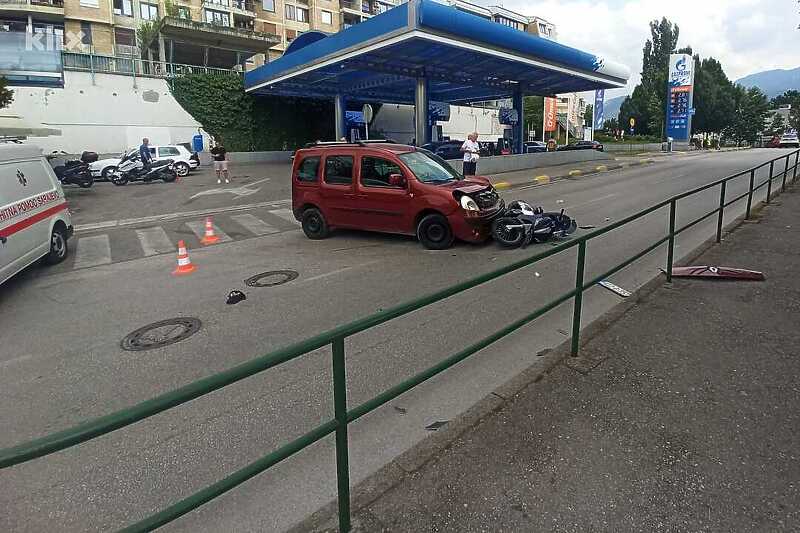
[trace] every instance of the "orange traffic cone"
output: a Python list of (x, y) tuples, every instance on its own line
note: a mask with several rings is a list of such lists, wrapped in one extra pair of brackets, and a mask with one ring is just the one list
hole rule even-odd
[(219, 237), (214, 234), (212, 218), (207, 216), (205, 224), (205, 233), (203, 238), (201, 240), (202, 245), (209, 245), (217, 243), (219, 241)]
[(180, 239), (178, 245), (177, 268), (171, 273), (174, 275), (184, 275), (192, 273), (195, 269), (195, 266), (191, 263), (184, 241)]

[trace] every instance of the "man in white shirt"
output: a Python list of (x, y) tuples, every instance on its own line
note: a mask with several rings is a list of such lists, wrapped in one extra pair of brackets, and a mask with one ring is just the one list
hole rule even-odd
[(462, 144), (461, 151), (464, 154), (463, 159), (463, 176), (474, 176), (476, 173), (479, 156), (480, 147), (477, 141), (478, 135), (477, 131), (472, 133), (473, 134), (468, 135), (467, 140)]

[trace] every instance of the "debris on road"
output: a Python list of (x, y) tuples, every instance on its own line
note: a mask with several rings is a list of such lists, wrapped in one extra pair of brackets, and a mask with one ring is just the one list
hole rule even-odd
[(606, 280), (598, 282), (598, 285), (602, 286), (624, 298), (630, 297), (632, 293)]
[(440, 428), (446, 425), (449, 421), (437, 421), (425, 427), (426, 430), (431, 431), (436, 431)]
[(706, 278), (727, 279), (746, 280), (761, 281), (765, 280), (764, 274), (759, 271), (730, 267), (700, 266), (687, 266), (683, 267), (673, 267), (672, 272), (672, 277), (695, 277)]
[(583, 226), (579, 226), (579, 229), (585, 230), (594, 229), (597, 227), (594, 225), (585, 225)]
[(396, 411), (402, 415), (406, 414), (407, 412), (407, 410), (405, 408), (397, 406), (393, 406)]
[(243, 292), (236, 290), (232, 290), (228, 295), (226, 302), (227, 305), (233, 305), (238, 303), (241, 301), (246, 300), (246, 296)]

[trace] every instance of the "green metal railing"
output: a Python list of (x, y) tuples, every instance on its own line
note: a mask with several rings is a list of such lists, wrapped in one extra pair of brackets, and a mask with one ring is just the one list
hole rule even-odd
[[(124, 529), (128, 532), (149, 531), (175, 520), (329, 435), (335, 433), (339, 521), (340, 531), (350, 531), (350, 497), (348, 425), (363, 416), (520, 328), (567, 301), (573, 300), (571, 355), (577, 355), (579, 351), (583, 292), (668, 242), (666, 269), (667, 281), (671, 283), (675, 241), (677, 235), (717, 214), (716, 241), (720, 242), (722, 236), (724, 209), (747, 198), (746, 218), (751, 218), (754, 193), (767, 186), (767, 204), (771, 199), (773, 181), (782, 176), (781, 190), (785, 190), (790, 170), (792, 183), (797, 180), (799, 150), (749, 169), (675, 196), (609, 225), (494, 271), (336, 328), (244, 363), (117, 412), (85, 422), (74, 427), (0, 451), (0, 470), (60, 451), (123, 428), (329, 345), (332, 355), (334, 417), (328, 421), (223, 479)], [(349, 410), (346, 394), (346, 368), (345, 339), (351, 336), (574, 248), (578, 248), (575, 288), (511, 324), (361, 404)], [(669, 208), (669, 233), (645, 249), (588, 282), (584, 278), (588, 242), (665, 207)], [(719, 206), (696, 220), (676, 229), (677, 201), (716, 187), (720, 188)], [(729, 200), (726, 196), (728, 182), (749, 175), (748, 191)], [(769, 165), (769, 177), (756, 186), (757, 171)], [(784, 170), (775, 174), (775, 164), (785, 159)]]
[(111, 56), (89, 53), (82, 53), (62, 51), (62, 60), (64, 69), (68, 70), (88, 72), (95, 74), (105, 73), (130, 76), (134, 77), (172, 78), (183, 75), (194, 74), (215, 74), (224, 76), (241, 75), (238, 70), (173, 63), (154, 60), (146, 60), (133, 56)]

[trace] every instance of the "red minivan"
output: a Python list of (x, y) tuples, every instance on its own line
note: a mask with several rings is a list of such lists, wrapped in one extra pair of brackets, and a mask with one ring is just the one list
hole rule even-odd
[(438, 156), (420, 148), (388, 142), (366, 142), (356, 143), (334, 142), (309, 145), (295, 153), (292, 171), (292, 198), (294, 215), (301, 223), (306, 236), (311, 239), (323, 239), (335, 228), (345, 228), (413, 235), (427, 248), (438, 250), (450, 248), (455, 238), (470, 242), (480, 242), (488, 238), (492, 219), (504, 210), (504, 203), (485, 177), (463, 177)]

